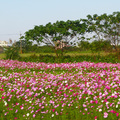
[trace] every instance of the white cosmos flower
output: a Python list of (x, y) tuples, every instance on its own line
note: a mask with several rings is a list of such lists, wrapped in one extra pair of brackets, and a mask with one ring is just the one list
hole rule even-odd
[(70, 106), (70, 104), (67, 105)]
[(54, 114), (52, 114), (52, 117), (54, 117)]
[(116, 94), (112, 93), (112, 97), (113, 96)]
[(118, 108), (118, 104), (117, 103), (116, 108)]
[(106, 105), (110, 104), (108, 103), (110, 102), (106, 102)]
[(99, 112), (103, 111), (101, 110), (103, 109), (99, 109)]
[(106, 94), (101, 95), (104, 96)]
[(86, 97), (86, 101), (88, 98), (89, 97)]
[(67, 83), (67, 79), (66, 81), (63, 82), (66, 83)]
[(25, 114), (28, 116), (29, 116), (29, 113)]
[(45, 90), (41, 89), (42, 92)]
[(4, 101), (5, 106), (8, 104), (6, 103), (8, 102)]

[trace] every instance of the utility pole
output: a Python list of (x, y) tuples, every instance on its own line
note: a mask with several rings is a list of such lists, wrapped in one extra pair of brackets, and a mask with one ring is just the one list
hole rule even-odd
[(22, 34), (20, 32), (20, 54), (22, 54), (22, 43), (21, 36)]

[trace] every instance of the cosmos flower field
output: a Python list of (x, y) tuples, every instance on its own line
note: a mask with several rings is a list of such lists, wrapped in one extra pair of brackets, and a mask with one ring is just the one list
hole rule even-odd
[(13, 120), (15, 119), (22, 120), (64, 120), (119, 120), (120, 118), (120, 63), (113, 64), (111, 63), (94, 63), (90, 62), (70, 63), (53, 63), (55, 64), (47, 63), (24, 62), (20, 62), (16, 60), (0, 60), (0, 120)]

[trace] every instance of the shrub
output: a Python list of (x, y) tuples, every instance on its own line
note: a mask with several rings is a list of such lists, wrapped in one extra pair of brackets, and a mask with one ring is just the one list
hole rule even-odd
[(19, 49), (17, 47), (13, 46), (9, 47), (6, 47), (5, 49), (6, 59), (13, 59), (11, 60), (19, 59), (20, 58), (19, 53)]
[(85, 55), (75, 56), (71, 56), (67, 55), (69, 56), (64, 56), (60, 58), (55, 57), (57, 56), (47, 55), (40, 55), (38, 56), (34, 54), (35, 55), (33, 55), (29, 57), (22, 57), (19, 59), (20, 61), (31, 62), (38, 62), (53, 63), (61, 63), (76, 62), (80, 62), (85, 61), (98, 63), (99, 62), (115, 63), (119, 63), (120, 61), (117, 57), (114, 56), (116, 55), (101, 56), (98, 55), (94, 56)]

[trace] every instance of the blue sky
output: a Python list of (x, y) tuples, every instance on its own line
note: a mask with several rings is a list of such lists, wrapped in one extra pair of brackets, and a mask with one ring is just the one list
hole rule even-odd
[(58, 20), (65, 20), (63, 21), (72, 20), (77, 20), (81, 18), (87, 18), (85, 17), (89, 14), (94, 15), (92, 14), (96, 14), (100, 15), (104, 13), (111, 14), (114, 12), (119, 11), (120, 11), (120, 0), (0, 0), (0, 40), (5, 41), (9, 41), (9, 39), (15, 40), (18, 41), (19, 39), (20, 34), (21, 32), (23, 36), (26, 30), (27, 31), (30, 29), (34, 28), (35, 25), (44, 25), (48, 23), (49, 22), (53, 23), (57, 21)]

